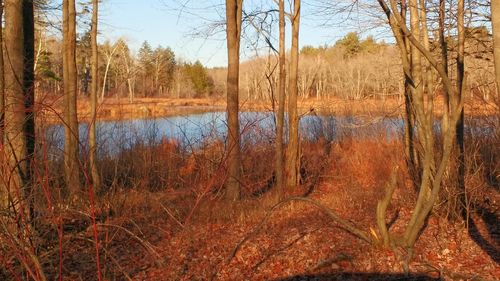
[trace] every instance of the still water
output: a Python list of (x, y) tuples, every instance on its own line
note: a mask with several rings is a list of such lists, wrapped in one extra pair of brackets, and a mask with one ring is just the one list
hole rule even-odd
[[(97, 125), (97, 139), (99, 146), (99, 153), (112, 154), (140, 143), (148, 145), (154, 144), (166, 139), (177, 142), (180, 146), (186, 149), (192, 149), (208, 142), (225, 139), (227, 133), (226, 118), (226, 112), (210, 112), (206, 113), (148, 119), (144, 119), (109, 121), (99, 121)], [(304, 115), (300, 120), (300, 135), (302, 139), (309, 140), (323, 138), (329, 141), (336, 141), (344, 137), (369, 138), (373, 137), (394, 138), (401, 136), (404, 124), (401, 118), (374, 118), (315, 115)], [(273, 142), (275, 137), (275, 121), (273, 112), (241, 112), (240, 117), (240, 126), (242, 141), (242, 145), (263, 142)], [(64, 145), (64, 129), (62, 125), (52, 125), (45, 129), (45, 135), (51, 146), (51, 151), (56, 154), (60, 153)], [(478, 134), (490, 134), (495, 132), (489, 121), (480, 126), (476, 121), (473, 126), (467, 126), (468, 131)], [(83, 149), (86, 145), (88, 133), (88, 124), (82, 122), (79, 127), (80, 139)], [(440, 131), (439, 123), (435, 123), (435, 130)]]

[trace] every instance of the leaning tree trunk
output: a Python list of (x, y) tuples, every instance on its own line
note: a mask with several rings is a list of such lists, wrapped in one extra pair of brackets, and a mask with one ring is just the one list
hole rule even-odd
[(241, 195), (240, 186), (240, 167), (241, 163), (240, 146), (240, 137), (239, 120), (238, 116), (239, 112), (239, 67), (240, 45), (241, 26), (242, 16), (242, 0), (226, 0), (227, 41), (228, 55), (227, 90), (228, 148), (228, 174), (226, 182), (226, 200), (233, 201), (239, 200)]
[(5, 0), (5, 42), (7, 66), (5, 70), (5, 150), (9, 172), (2, 176), (6, 179), (10, 179), (5, 187), (11, 198), (15, 198), (14, 210), (28, 209), (30, 217), (33, 218), (32, 183), (32, 162), (34, 150), (34, 118), (33, 111), (34, 89), (34, 34), (33, 1)]
[(71, 198), (77, 198), (80, 190), (79, 173), (79, 147), (77, 111), (77, 79), (76, 56), (76, 21), (75, 0), (63, 0), (63, 41), (64, 45), (63, 56), (63, 68), (65, 115), (65, 155), (65, 174), (67, 189)]
[[(413, 89), (411, 93), (418, 129), (418, 138), (420, 150), (422, 157), (422, 171), (419, 183), (419, 194), (410, 219), (404, 232), (402, 239), (395, 239), (393, 235), (388, 236), (390, 243), (406, 247), (411, 258), (415, 243), (424, 226), (425, 222), (433, 208), (440, 193), (442, 182), (446, 171), (448, 170), (454, 141), (456, 136), (456, 126), (460, 118), (460, 112), (463, 107), (463, 99), (457, 95), (458, 101), (451, 104), (450, 116), (442, 118), (448, 118), (449, 127), (443, 131), (443, 141), (439, 143), (439, 154), (435, 150), (434, 133), (433, 129), (434, 115), (431, 108), (425, 105), (425, 100), (422, 95), (422, 91), (417, 88), (422, 86), (414, 81), (421, 81), (419, 74), (419, 63), (412, 61), (411, 70)], [(418, 19), (418, 5), (416, 0), (410, 0), (410, 14), (411, 32), (406, 25), (406, 22), (396, 10), (396, 0), (389, 0), (391, 7), (390, 9), (384, 0), (377, 0), (386, 15), (397, 41), (401, 41), (401, 33), (408, 39), (412, 47), (412, 59), (421, 55), (433, 68), (442, 80), (445, 90), (453, 94), (457, 94), (445, 69), (446, 66), (438, 62), (430, 51), (421, 42), (419, 35), (421, 24)]]
[[(396, 40), (399, 47), (400, 53), (402, 60), (403, 71), (405, 79), (404, 80), (404, 89), (405, 111), (404, 134), (405, 157), (408, 169), (413, 182), (414, 186), (418, 186), (420, 169), (419, 167), (420, 159), (416, 148), (415, 135), (415, 113), (413, 109), (412, 95), (411, 94), (413, 84), (411, 72), (411, 60), (410, 45), (408, 40), (400, 30), (393, 30), (394, 34), (398, 34)], [(400, 3), (400, 14), (403, 21), (406, 22), (406, 18), (408, 8), (406, 0), (402, 0)], [(396, 10), (396, 7), (392, 8)]]
[(287, 151), (286, 170), (287, 186), (294, 187), (299, 184), (299, 168), (300, 164), (299, 153), (299, 120), (297, 107), (298, 85), (298, 72), (299, 52), (299, 48), (298, 44), (299, 40), (300, 14), (300, 8), (301, 0), (294, 0), (294, 10), (291, 21), (292, 21), (292, 40), (290, 66), (289, 87), (288, 120), (289, 124), (289, 135)]
[(95, 190), (99, 190), (100, 186), (100, 178), (99, 173), (97, 167), (97, 158), (96, 151), (97, 147), (96, 138), (97, 105), (98, 85), (98, 50), (97, 39), (98, 17), (98, 0), (93, 0), (93, 6), (92, 23), (91, 34), (92, 56), (91, 68), (92, 76), (90, 103), (91, 105), (91, 113), (92, 119), (90, 123), (89, 130), (89, 155), (92, 183)]
[(491, 3), (491, 17), (493, 33), (494, 47), (494, 59), (495, 71), (497, 94), (496, 98), (500, 100), (500, 1), (496, 0), (492, 0)]
[(285, 38), (285, 21), (284, 0), (279, 0), (279, 80), (278, 103), (277, 130), (276, 128), (276, 179), (277, 187), (282, 191), (284, 183), (284, 170), (283, 166), (284, 156), (284, 142), (283, 138), (284, 134), (284, 118), (286, 86), (286, 74), (285, 65), (286, 61)]

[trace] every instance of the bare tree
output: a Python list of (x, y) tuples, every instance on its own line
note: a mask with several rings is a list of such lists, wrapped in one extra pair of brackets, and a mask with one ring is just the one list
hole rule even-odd
[(226, 181), (226, 200), (233, 201), (239, 200), (241, 195), (240, 186), (240, 169), (241, 161), (240, 148), (239, 111), (239, 76), (240, 44), (242, 16), (242, 8), (243, 0), (226, 0), (226, 24), (228, 56), (227, 87), (228, 147), (228, 177)]
[(457, 58), (457, 78), (456, 93), (453, 97), (453, 104), (452, 108), (459, 111), (459, 118), (456, 127), (456, 143), (458, 150), (456, 160), (457, 171), (458, 191), (458, 202), (456, 209), (457, 214), (465, 218), (466, 214), (465, 174), (465, 155), (464, 132), (464, 111), (463, 107), (458, 107), (459, 102), (464, 99), (465, 83), (465, 66), (464, 62), (465, 54), (465, 42), (464, 5), (464, 0), (458, 0), (457, 19), (458, 46), (457, 47), (458, 51)]
[(100, 187), (100, 179), (99, 172), (97, 168), (97, 160), (96, 151), (97, 147), (96, 138), (97, 105), (98, 87), (98, 79), (99, 75), (98, 68), (98, 47), (97, 43), (98, 15), (98, 7), (99, 5), (98, 0), (93, 0), (92, 3), (93, 9), (92, 18), (91, 37), (92, 55), (91, 70), (92, 74), (91, 93), (90, 99), (91, 107), (91, 113), (92, 119), (90, 123), (89, 132), (89, 155), (91, 174), (93, 186), (97, 191)]
[(77, 109), (77, 78), (76, 55), (76, 12), (74, 0), (64, 0), (63, 5), (63, 69), (65, 113), (64, 117), (65, 127), (65, 162), (65, 173), (67, 188), (70, 194), (73, 198), (77, 196), (80, 188), (79, 175), (79, 147)]
[(292, 40), (290, 64), (289, 87), (288, 115), (289, 129), (289, 134), (287, 152), (286, 170), (287, 186), (296, 186), (299, 182), (299, 168), (300, 164), (299, 153), (299, 119), (297, 109), (298, 83), (298, 73), (299, 51), (298, 41), (299, 39), (300, 15), (300, 10), (301, 0), (294, 0), (293, 13), (291, 16), (292, 28)]
[(113, 45), (109, 45), (107, 49), (104, 51), (106, 58), (106, 65), (104, 73), (102, 89), (101, 90), (101, 101), (105, 100), (104, 99), (105, 94), (106, 90), (106, 85), (108, 80), (108, 76), (112, 60), (116, 52), (119, 48), (121, 44), (119, 44), (120, 42), (121, 41), (117, 42)]
[[(453, 86), (452, 81), (445, 70), (446, 66), (436, 60), (429, 50), (421, 43), (419, 34), (421, 26), (418, 15), (420, 9), (416, 0), (409, 1), (411, 30), (406, 26), (406, 22), (398, 11), (395, 0), (390, 0), (390, 8), (384, 0), (377, 0), (386, 15), (396, 40), (400, 42), (403, 36), (407, 38), (412, 47), (412, 62), (410, 70), (412, 107), (418, 124), (418, 137), (422, 162), (421, 172), (418, 184), (419, 194), (411, 218), (401, 239), (384, 233), (385, 244), (395, 243), (408, 248), (410, 258), (413, 253), (413, 247), (425, 223), (426, 219), (432, 210), (440, 192), (445, 172), (448, 168), (456, 136), (456, 131), (463, 106), (463, 98)], [(424, 99), (422, 91), (416, 88), (422, 83), (415, 83), (421, 80), (421, 67), (414, 61), (416, 57), (424, 58), (438, 74), (442, 80), (445, 90), (449, 92), (451, 96), (456, 96), (454, 102), (450, 103), (451, 108), (449, 116), (445, 117), (450, 125), (442, 134), (443, 140), (439, 145), (440, 153), (436, 153), (434, 130), (433, 96), (429, 95), (429, 99)], [(380, 211), (377, 217), (382, 228), (385, 223), (381, 220)], [(464, 24), (461, 20), (457, 18), (457, 24)], [(404, 44), (398, 44), (399, 48), (405, 48)], [(463, 88), (463, 84), (457, 86)]]
[(286, 61), (285, 36), (285, 15), (284, 0), (279, 0), (279, 79), (278, 102), (277, 128), (276, 133), (276, 182), (279, 189), (283, 189), (284, 179), (283, 175), (284, 169), (283, 170), (284, 153), (284, 117), (285, 105), (286, 83), (286, 71), (285, 67)]
[(6, 57), (5, 82), (5, 149), (9, 171), (13, 172), (13, 175), (4, 175), (8, 181), (5, 186), (11, 197), (16, 199), (12, 202), (14, 209), (18, 210), (23, 207), (29, 207), (29, 215), (33, 217), (32, 190), (32, 162), (34, 151), (34, 114), (33, 110), (34, 92), (34, 36), (33, 1), (5, 0), (5, 51)]
[(134, 88), (135, 90), (135, 76), (136, 72), (134, 68), (134, 60), (132, 56), (130, 55), (128, 47), (126, 45), (125, 41), (121, 40), (122, 44), (121, 51), (121, 59), (122, 63), (125, 68), (125, 76), (128, 90), (128, 94), (129, 102), (133, 102), (135, 93)]

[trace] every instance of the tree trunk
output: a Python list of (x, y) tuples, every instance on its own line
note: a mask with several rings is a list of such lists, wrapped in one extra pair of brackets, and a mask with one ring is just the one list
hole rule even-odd
[[(425, 106), (422, 92), (419, 88), (421, 84), (414, 81), (422, 81), (418, 76), (419, 70), (419, 66), (418, 62), (412, 61), (411, 70), (412, 84), (413, 89), (411, 93), (418, 129), (418, 137), (420, 150), (423, 157), (422, 164), (422, 170), (419, 185), (419, 194), (410, 220), (406, 228), (402, 241), (402, 245), (408, 248), (409, 258), (411, 258), (413, 247), (438, 197), (445, 172), (448, 170), (453, 145), (456, 135), (456, 125), (460, 117), (460, 112), (463, 106), (463, 101), (460, 96), (457, 102), (450, 103), (452, 107), (448, 122), (450, 125), (447, 130), (443, 131), (443, 140), (440, 144), (440, 153), (435, 153), (434, 145), (433, 116), (432, 112), (429, 107)], [(421, 42), (419, 34), (421, 24), (418, 20), (418, 8), (416, 0), (410, 0), (410, 15), (411, 31), (407, 28), (406, 23), (399, 14), (393, 12), (396, 5), (395, 0), (390, 0), (392, 11), (387, 5), (384, 0), (378, 0), (388, 19), (397, 41), (401, 41), (401, 35), (407, 38), (412, 47), (412, 60), (415, 59), (415, 51), (418, 51), (437, 72), (442, 80), (446, 91), (456, 94), (449, 77), (443, 64), (439, 64), (434, 58), (432, 54)]]
[(493, 0), (491, 3), (491, 17), (493, 33), (494, 47), (494, 60), (497, 90), (497, 99), (500, 99), (500, 2)]
[(117, 49), (118, 49), (119, 45), (117, 43), (113, 48), (109, 54), (106, 54), (107, 58), (105, 70), (103, 79), (103, 83), (101, 93), (101, 101), (105, 100), (104, 99), (108, 77), (109, 70), (112, 60), (114, 54)]
[[(400, 51), (404, 76), (404, 91), (405, 111), (404, 134), (405, 155), (408, 168), (410, 175), (415, 186), (418, 187), (419, 177), (419, 158), (415, 143), (415, 113), (413, 108), (412, 95), (413, 80), (411, 72), (411, 63), (410, 44), (408, 40), (404, 35), (402, 31), (395, 22), (390, 22), (391, 27)], [(400, 1), (400, 16), (403, 22), (406, 22), (406, 18), (408, 8), (405, 0)], [(393, 10), (397, 10), (397, 7), (393, 6)]]
[(279, 0), (279, 80), (278, 103), (277, 129), (276, 132), (276, 178), (277, 188), (282, 192), (284, 181), (283, 173), (284, 174), (283, 164), (284, 158), (284, 142), (283, 138), (284, 134), (284, 115), (285, 105), (286, 83), (286, 71), (285, 66), (286, 62), (285, 37), (285, 21), (284, 0)]
[(92, 119), (90, 123), (89, 132), (89, 155), (92, 183), (95, 190), (99, 190), (100, 186), (100, 178), (97, 166), (97, 158), (96, 151), (97, 147), (96, 138), (97, 105), (98, 85), (98, 50), (97, 39), (98, 17), (98, 0), (93, 0), (93, 8), (92, 21), (91, 34), (92, 56), (91, 69), (92, 73), (91, 94), (90, 98), (91, 108), (91, 113)]
[(457, 149), (455, 149), (455, 157), (457, 172), (458, 194), (456, 215), (460, 216), (466, 220), (466, 212), (465, 167), (465, 155), (464, 132), (464, 112), (463, 107), (459, 108), (458, 105), (460, 101), (464, 99), (464, 82), (465, 84), (464, 73), (465, 34), (464, 15), (464, 0), (458, 0), (457, 20), (458, 40), (457, 69), (457, 90), (454, 99), (453, 109), (460, 110), (459, 119), (456, 125), (456, 139)]
[[(3, 28), (0, 28), (0, 147), (3, 145), (4, 141), (4, 119), (5, 115), (4, 109), (5, 105), (4, 74), (4, 70), (3, 47)], [(3, 16), (3, 10), (4, 6), (3, 5), (3, 1), (0, 1), (0, 22), (2, 22)], [(0, 193), (1, 195), (1, 190)]]
[[(5, 96), (4, 81), (5, 83), (4, 74), (3, 46), (3, 28), (0, 28), (0, 151), (4, 151), (4, 129), (5, 107)], [(8, 205), (8, 190), (6, 185), (0, 182), (0, 210), (6, 208)], [(3, 1), (0, 1), (0, 22), (3, 22)], [(4, 176), (6, 171), (4, 167), (0, 167), (0, 175)]]
[[(421, 210), (425, 201), (429, 194), (430, 190), (432, 161), (434, 161), (434, 155), (431, 143), (432, 133), (432, 126), (429, 128), (426, 120), (433, 117), (432, 113), (425, 110), (424, 101), (423, 90), (422, 59), (420, 50), (413, 44), (411, 46), (411, 72), (413, 80), (413, 85), (411, 94), (413, 107), (415, 114), (417, 123), (420, 129), (417, 136), (421, 146), (422, 164), (419, 173), (420, 188), (416, 206), (413, 212), (413, 215), (408, 225), (405, 235), (406, 241), (414, 241), (413, 236), (415, 229), (420, 229), (419, 221)], [(421, 32), (421, 25), (419, 13), (419, 9), (417, 0), (409, 0), (411, 34), (416, 38), (420, 38)]]
[(239, 200), (241, 195), (240, 186), (240, 165), (241, 163), (240, 148), (239, 109), (239, 69), (240, 43), (242, 12), (242, 0), (226, 0), (227, 41), (228, 55), (227, 88), (228, 146), (228, 174), (226, 182), (226, 199), (229, 201), (235, 201)]
[(5, 148), (8, 167), (14, 174), (6, 187), (8, 192), (19, 205), (15, 205), (14, 209), (29, 208), (29, 216), (33, 218), (32, 173), (31, 167), (34, 150), (34, 117), (33, 113), (34, 87), (34, 30), (33, 1), (5, 0), (5, 41), (7, 66), (5, 70)]
[(73, 199), (77, 197), (80, 190), (79, 173), (79, 147), (77, 111), (77, 79), (76, 56), (76, 21), (75, 0), (63, 0), (63, 32), (64, 52), (63, 61), (64, 99), (66, 107), (65, 118), (65, 172), (67, 188), (70, 196)]
[(299, 119), (297, 109), (298, 83), (298, 73), (299, 51), (298, 40), (299, 42), (300, 12), (300, 8), (301, 0), (294, 0), (294, 11), (292, 17), (292, 40), (290, 66), (289, 87), (288, 120), (289, 122), (289, 136), (288, 140), (286, 168), (287, 186), (294, 187), (299, 184), (299, 167), (300, 163), (299, 154)]
[[(446, 0), (439, 0), (439, 39), (441, 51), (441, 63), (443, 64), (446, 74), (448, 74), (448, 47), (447, 42), (445, 36), (445, 24)], [(448, 127), (448, 123), (450, 111), (450, 94), (443, 85), (444, 98), (443, 119), (442, 126), (444, 131), (446, 131)]]

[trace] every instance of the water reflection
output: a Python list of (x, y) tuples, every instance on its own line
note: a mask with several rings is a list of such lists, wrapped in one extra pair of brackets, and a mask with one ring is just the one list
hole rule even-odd
[[(151, 145), (166, 139), (177, 142), (182, 148), (192, 149), (208, 142), (221, 141), (225, 139), (227, 131), (225, 112), (211, 112), (207, 113), (149, 119), (122, 120), (116, 121), (100, 121), (97, 125), (97, 138), (100, 154), (112, 154), (130, 148), (139, 143)], [(381, 137), (389, 139), (398, 137), (402, 134), (404, 123), (401, 118), (368, 118), (348, 116), (323, 116), (314, 114), (303, 116), (300, 121), (300, 134), (302, 139), (311, 140), (322, 138), (328, 141), (336, 141), (343, 137), (369, 138), (376, 137)], [(241, 112), (240, 117), (240, 129), (242, 133), (242, 145), (263, 142), (273, 142), (275, 137), (275, 121), (273, 112)], [(495, 134), (495, 128), (499, 118), (470, 119), (466, 128), (467, 132), (474, 135)], [(54, 154), (60, 154), (64, 145), (64, 129), (62, 125), (53, 125), (45, 129), (45, 134)], [(88, 130), (88, 124), (84, 123), (79, 125), (80, 141), (84, 150), (87, 142)], [(439, 122), (435, 123), (435, 131), (440, 132)]]

